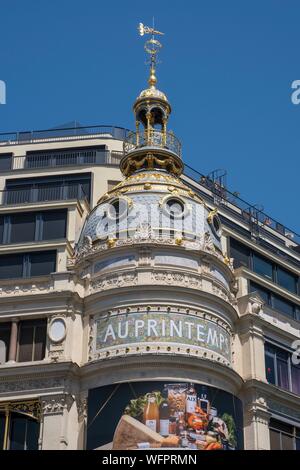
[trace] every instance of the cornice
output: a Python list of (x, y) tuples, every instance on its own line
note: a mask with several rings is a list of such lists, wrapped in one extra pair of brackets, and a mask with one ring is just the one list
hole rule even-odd
[[(235, 370), (229, 367), (208, 359), (170, 355), (166, 355), (157, 353), (152, 355), (135, 355), (124, 357), (112, 358), (90, 362), (81, 367), (81, 371), (82, 387), (84, 387), (84, 383), (96, 376), (100, 374), (102, 380), (107, 381), (107, 384), (112, 383), (111, 377), (114, 376), (113, 383), (117, 383), (116, 374), (125, 372), (128, 376), (128, 380), (132, 380), (132, 376), (139, 372), (141, 377), (134, 380), (160, 380), (161, 376), (160, 371), (167, 369), (169, 378), (174, 377), (174, 378), (184, 377), (190, 373), (196, 373), (199, 377), (199, 383), (201, 383), (201, 374), (209, 374), (209, 376), (219, 381), (226, 383), (229, 389), (238, 395), (243, 385), (243, 379)], [(124, 383), (124, 380), (119, 381)]]

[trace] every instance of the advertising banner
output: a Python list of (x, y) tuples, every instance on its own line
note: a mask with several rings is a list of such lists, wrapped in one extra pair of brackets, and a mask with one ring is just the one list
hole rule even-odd
[(144, 449), (180, 449), (203, 450), (234, 450), (243, 448), (243, 415), (241, 401), (229, 393), (212, 387), (186, 382), (150, 382), (129, 382), (104, 386), (89, 391), (88, 404), (87, 449), (94, 449), (133, 450)]
[(125, 315), (125, 314), (106, 317), (102, 317), (96, 320), (97, 325), (96, 342), (96, 351), (114, 347), (115, 346), (146, 343), (170, 343), (192, 347), (200, 348), (218, 353), (227, 360), (231, 362), (230, 343), (230, 334), (221, 326), (212, 321), (194, 315), (178, 314), (172, 313), (172, 317), (168, 313), (158, 312), (145, 313), (138, 312)]

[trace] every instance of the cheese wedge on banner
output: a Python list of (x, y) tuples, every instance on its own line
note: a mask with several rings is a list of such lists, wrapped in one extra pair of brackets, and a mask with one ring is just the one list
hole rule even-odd
[(149, 428), (137, 420), (128, 415), (123, 415), (120, 420), (115, 431), (113, 442), (113, 450), (125, 450), (130, 447), (137, 447), (137, 444), (143, 442), (149, 442), (151, 447), (151, 444), (153, 444), (157, 447), (161, 446), (165, 439), (159, 434), (153, 431)]

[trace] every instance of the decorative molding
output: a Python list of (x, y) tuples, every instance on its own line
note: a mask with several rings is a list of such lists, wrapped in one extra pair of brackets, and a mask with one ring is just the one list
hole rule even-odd
[(87, 397), (83, 397), (85, 398), (79, 398), (77, 401), (78, 420), (81, 421), (87, 418), (87, 413), (88, 401)]
[(53, 395), (45, 396), (41, 397), (42, 409), (43, 415), (63, 414), (63, 413), (65, 409), (69, 410), (71, 406), (74, 401), (74, 399), (71, 395), (67, 394), (60, 394), (58, 395)]
[(114, 273), (101, 276), (91, 282), (90, 288), (90, 292), (92, 293), (110, 289), (114, 288), (118, 288), (126, 286), (132, 286), (138, 284), (138, 278), (136, 270), (129, 271), (129, 270), (118, 274)]
[(0, 382), (0, 393), (4, 393), (4, 394), (12, 392), (16, 392), (37, 390), (62, 387), (64, 384), (64, 379), (55, 378), (49, 379), (29, 379), (25, 380), (21, 378), (19, 380)]
[(53, 280), (45, 281), (41, 282), (35, 281), (37, 282), (18, 282), (16, 285), (16, 280), (14, 280), (9, 284), (2, 283), (0, 290), (0, 297), (3, 296), (34, 294), (39, 293), (49, 292), (54, 290), (54, 284)]
[(155, 284), (157, 283), (161, 285), (178, 285), (191, 288), (198, 289), (202, 289), (202, 280), (201, 276), (193, 274), (184, 273), (176, 272), (172, 271), (156, 271), (152, 272), (151, 277), (152, 283)]

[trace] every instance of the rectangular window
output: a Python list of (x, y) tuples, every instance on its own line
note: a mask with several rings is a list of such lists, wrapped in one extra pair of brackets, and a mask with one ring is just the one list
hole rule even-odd
[[(11, 323), (0, 323), (0, 364), (4, 364), (8, 359), (9, 347), (10, 341)], [(0, 448), (1, 450), (1, 445)]]
[(273, 264), (266, 259), (256, 254), (253, 254), (253, 271), (260, 275), (261, 275), (271, 280), (273, 280)]
[(47, 320), (38, 320), (36, 321), (28, 321), (20, 322), (19, 326), (18, 337), (18, 362), (27, 362), (34, 361), (43, 360), (45, 355)]
[(66, 236), (67, 210), (61, 210), (59, 211), (49, 211), (42, 213), (42, 240), (47, 240), (65, 238)]
[(270, 446), (271, 450), (295, 450), (297, 445), (296, 438), (297, 433), (298, 429), (293, 426), (279, 421), (275, 419), (271, 419), (269, 424), (270, 432)]
[(283, 287), (284, 288), (292, 292), (296, 292), (297, 281), (297, 277), (293, 275), (285, 270), (279, 267), (277, 267), (277, 283)]
[(289, 390), (290, 389), (289, 378), (289, 355), (286, 351), (278, 349), (277, 349), (276, 353), (277, 369), (277, 385), (281, 388), (285, 390)]
[(240, 243), (234, 239), (230, 238), (230, 257), (234, 259), (233, 264), (234, 268), (237, 268), (242, 266), (246, 267), (250, 267), (250, 256), (251, 250), (246, 246)]
[(0, 412), (0, 450), (2, 450), (4, 446), (5, 429), (6, 417), (4, 412)]
[(0, 256), (0, 279), (5, 279), (18, 278), (23, 277), (23, 261), (24, 255), (20, 254), (15, 254), (11, 255), (4, 255)]
[(6, 171), (11, 169), (12, 155), (12, 153), (3, 153), (5, 154), (0, 154), (0, 171)]
[(30, 268), (29, 267), (30, 276), (40, 276), (50, 274), (51, 272), (55, 272), (56, 266), (56, 251), (50, 251), (48, 252), (37, 252), (31, 253), (29, 258)]
[(276, 373), (275, 368), (276, 370), (276, 364), (275, 360), (276, 360), (275, 356), (275, 352), (273, 348), (269, 345), (265, 345), (265, 362), (266, 374), (266, 378), (268, 382), (275, 385), (276, 383)]
[(251, 281), (250, 284), (250, 292), (257, 292), (260, 296), (262, 299), (267, 305), (270, 304), (270, 294), (268, 290), (255, 283)]
[(9, 450), (38, 450), (38, 445), (39, 423), (35, 420), (21, 414), (16, 413), (12, 413), (10, 420), (10, 429)]
[(80, 174), (60, 175), (43, 177), (10, 179), (6, 180), (6, 204), (14, 204), (28, 202), (48, 201), (73, 199), (74, 198), (82, 199), (84, 194), (87, 199), (90, 200), (91, 181), (91, 173)]
[(15, 243), (30, 242), (35, 240), (35, 235), (36, 217), (35, 213), (25, 213), (21, 214), (14, 214), (10, 216), (11, 233), (10, 234), (10, 243)]
[(291, 367), (291, 374), (292, 388), (292, 392), (298, 395), (300, 395), (300, 365), (296, 365), (292, 364)]
[(36, 252), (21, 254), (4, 255), (0, 256), (0, 279), (9, 279), (27, 277), (48, 275), (56, 270), (56, 251), (43, 251), (41, 252)]
[(293, 353), (285, 350), (285, 349), (277, 347), (272, 344), (266, 343), (265, 346), (265, 360), (266, 378), (268, 382), (285, 390), (288, 390), (300, 396), (300, 365), (293, 364)]
[(281, 297), (276, 295), (277, 294), (273, 294), (273, 308), (277, 310), (287, 316), (294, 318), (295, 314), (294, 313), (294, 305), (291, 303), (285, 300)]
[(4, 216), (0, 216), (0, 244), (4, 243), (3, 242), (4, 230)]

